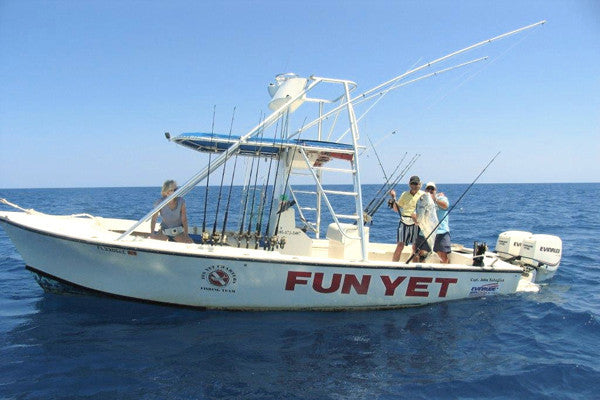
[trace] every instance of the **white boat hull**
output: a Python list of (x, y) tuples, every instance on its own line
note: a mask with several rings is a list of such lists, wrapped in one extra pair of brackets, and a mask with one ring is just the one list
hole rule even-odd
[[(24, 213), (6, 213), (0, 216), (0, 222), (21, 254), (28, 268), (41, 276), (80, 288), (126, 299), (189, 307), (242, 310), (334, 310), (391, 308), (413, 306), (445, 301), (490, 295), (515, 293), (521, 279), (521, 269), (506, 263), (481, 268), (463, 265), (419, 264), (406, 264), (386, 262), (360, 262), (281, 255), (277, 253), (258, 250), (181, 244), (137, 238), (126, 241), (108, 239), (109, 233), (76, 237), (43, 229), (43, 220), (53, 216), (29, 216)], [(91, 225), (90, 220), (74, 219), (64, 221), (69, 224)], [(41, 219), (41, 228), (28, 225), (27, 220)]]

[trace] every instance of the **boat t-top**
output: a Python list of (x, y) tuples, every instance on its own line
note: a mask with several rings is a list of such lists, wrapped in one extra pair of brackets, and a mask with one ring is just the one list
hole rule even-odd
[[(258, 310), (352, 310), (398, 308), (468, 298), (539, 290), (539, 283), (555, 275), (561, 258), (562, 244), (557, 236), (518, 231), (501, 232), (493, 252), (482, 246), (454, 246), (445, 265), (433, 251), (425, 259), (415, 258), (409, 245), (405, 247), (399, 262), (391, 261), (396, 244), (370, 241), (370, 223), (390, 191), (416, 162), (417, 154), (396, 169), (370, 202), (362, 196), (360, 155), (367, 149), (359, 131), (356, 105), (368, 102), (375, 103), (391, 91), (410, 83), (483, 60), (478, 59), (414, 78), (412, 76), (454, 56), (544, 23), (543, 21), (476, 44), (427, 63), (354, 96), (358, 84), (346, 79), (280, 74), (268, 87), (270, 113), (244, 134), (205, 132), (185, 133), (172, 137), (166, 134), (169, 141), (208, 155), (209, 163), (137, 221), (88, 215), (52, 215), (20, 207), (3, 198), (3, 202), (20, 210), (0, 212), (0, 222), (40, 285), (47, 291), (82, 291), (129, 300), (205, 309)], [(151, 239), (150, 219), (176, 197), (182, 197), (207, 182), (203, 213), (216, 213), (214, 222), (189, 228), (193, 244)], [(229, 213), (235, 174), (245, 177), (244, 191), (232, 204), (241, 205), (235, 222)], [(207, 204), (210, 178), (222, 185), (211, 192), (218, 197)], [(298, 186), (293, 183), (296, 176), (311, 184)], [(346, 186), (325, 185), (325, 180)], [(229, 188), (222, 182), (232, 179)]]

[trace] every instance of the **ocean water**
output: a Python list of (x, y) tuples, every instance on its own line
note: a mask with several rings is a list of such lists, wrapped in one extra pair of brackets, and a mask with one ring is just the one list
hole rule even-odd
[[(197, 311), (127, 302), (99, 297), (43, 293), (4, 231), (0, 229), (0, 399), (458, 399), (600, 399), (600, 215), (594, 202), (600, 195), (600, 184), (475, 184), (450, 217), (453, 242), (469, 245), (476, 240), (494, 246), (498, 233), (514, 229), (561, 236), (564, 254), (558, 274), (538, 292), (456, 301), (417, 308), (366, 312), (245, 312)], [(145, 214), (160, 190), (156, 188), (98, 188), (90, 189), (54, 189), (0, 190), (0, 196), (27, 208), (50, 213), (89, 213), (111, 217), (138, 218)], [(394, 242), (397, 217), (383, 205), (371, 228), (371, 240)], [(203, 189), (197, 189), (187, 197), (190, 223), (201, 226)], [(453, 203), (468, 185), (439, 185)], [(376, 184), (364, 186), (365, 200), (377, 190)], [(233, 206), (229, 217), (233, 227), (239, 219)], [(212, 227), (213, 210), (206, 223)]]

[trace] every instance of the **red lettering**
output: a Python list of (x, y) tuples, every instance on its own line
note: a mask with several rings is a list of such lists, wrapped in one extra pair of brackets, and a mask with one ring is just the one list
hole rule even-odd
[(290, 291), (294, 290), (296, 284), (302, 284), (304, 285), (308, 283), (308, 280), (304, 279), (298, 279), (301, 278), (310, 278), (312, 274), (310, 272), (294, 271), (288, 271), (288, 275), (286, 283), (285, 290)]
[(393, 296), (396, 289), (406, 278), (407, 277), (403, 276), (398, 277), (392, 282), (389, 276), (381, 276), (381, 278), (386, 288), (385, 295), (388, 296)]
[(437, 283), (441, 283), (441, 285), (439, 293), (439, 297), (446, 297), (449, 284), (453, 283), (457, 283), (458, 279), (454, 278), (436, 278), (435, 281)]
[(313, 284), (313, 289), (320, 293), (332, 293), (338, 290), (340, 286), (341, 282), (342, 275), (340, 274), (334, 273), (332, 279), (331, 284), (329, 288), (323, 288), (323, 281), (324, 273), (315, 273)]
[[(406, 293), (406, 296), (417, 297), (429, 297), (429, 292), (427, 291), (428, 285), (422, 283), (431, 283), (433, 280), (433, 278), (421, 277), (410, 277)], [(424, 291), (417, 291), (422, 290)]]
[(346, 294), (350, 294), (350, 289), (353, 287), (357, 293), (362, 295), (367, 294), (370, 282), (371, 276), (369, 275), (364, 275), (359, 283), (355, 275), (344, 275), (344, 282), (342, 288), (342, 293)]

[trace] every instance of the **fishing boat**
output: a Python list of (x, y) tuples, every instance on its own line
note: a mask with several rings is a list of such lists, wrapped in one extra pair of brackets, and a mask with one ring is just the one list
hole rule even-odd
[[(405, 247), (399, 262), (392, 261), (396, 243), (378, 243), (370, 240), (370, 222), (392, 189), (416, 161), (417, 154), (384, 183), (373, 200), (364, 205), (360, 176), (361, 137), (355, 108), (358, 104), (371, 100), (377, 101), (390, 91), (409, 83), (481, 60), (474, 60), (409, 80), (410, 76), (456, 55), (542, 24), (543, 21), (473, 45), (415, 68), (358, 95), (352, 96), (358, 84), (346, 79), (281, 74), (268, 86), (270, 114), (243, 135), (208, 133), (184, 133), (174, 137), (166, 133), (169, 141), (209, 155), (207, 165), (137, 221), (88, 215), (51, 215), (20, 207), (3, 198), (3, 203), (15, 207), (18, 211), (0, 211), (0, 223), (40, 285), (49, 292), (82, 291), (129, 300), (204, 309), (255, 310), (352, 310), (398, 308), (468, 298), (539, 290), (538, 283), (551, 278), (556, 272), (563, 252), (559, 237), (516, 231), (503, 232), (499, 235), (495, 252), (480, 245), (469, 248), (453, 244), (447, 265), (433, 252), (423, 259), (415, 258), (409, 246)], [(173, 199), (184, 196), (205, 181), (208, 200), (208, 180), (216, 175), (221, 181), (213, 226), (204, 224), (188, 229), (193, 243), (155, 240), (151, 236), (151, 218)], [(234, 228), (227, 221), (235, 172), (246, 173), (240, 218)], [(292, 130), (290, 120), (303, 107), (312, 108), (315, 117)], [(297, 173), (311, 181), (312, 190), (295, 187), (292, 179)], [(324, 175), (337, 183), (348, 183), (343, 188), (324, 185)], [(231, 186), (223, 191), (225, 171), (231, 176)], [(251, 167), (241, 168), (241, 159), (248, 159)], [(349, 206), (340, 210), (340, 202)]]

